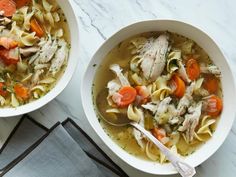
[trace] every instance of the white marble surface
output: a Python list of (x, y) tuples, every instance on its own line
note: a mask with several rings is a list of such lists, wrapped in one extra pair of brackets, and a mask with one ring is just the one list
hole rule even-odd
[[(60, 96), (50, 103), (39, 110), (29, 114), (39, 121), (48, 127), (52, 126), (55, 122), (64, 120), (68, 116), (74, 118), (78, 123), (112, 158), (116, 162), (132, 177), (150, 177), (153, 175), (144, 174), (125, 164), (119, 159), (104, 145), (100, 142), (88, 123), (83, 112), (80, 97), (80, 83), (82, 76), (89, 61), (92, 56), (105, 39), (110, 36), (119, 29), (131, 23), (148, 19), (175, 19), (184, 21), (192, 24), (202, 29), (212, 37), (220, 47), (228, 58), (235, 75), (236, 73), (236, 22), (233, 17), (236, 17), (235, 5), (236, 7), (236, 1), (230, 0), (179, 0), (75, 0), (75, 7), (80, 27), (80, 52), (78, 53), (79, 65), (75, 75), (70, 83)], [(197, 168), (197, 177), (223, 177), (221, 176), (231, 177), (235, 176), (236, 172), (236, 123), (235, 123), (227, 139), (220, 149), (209, 159)], [(0, 137), (3, 136), (0, 129)], [(1, 121), (0, 124), (5, 123)]]

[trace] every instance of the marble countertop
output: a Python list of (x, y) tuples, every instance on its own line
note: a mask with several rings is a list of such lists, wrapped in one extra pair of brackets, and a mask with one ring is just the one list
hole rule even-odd
[[(236, 1), (228, 0), (210, 0), (206, 1), (200, 0), (146, 0), (74, 0), (75, 7), (80, 27), (80, 43), (79, 64), (76, 73), (68, 86), (56, 99), (37, 111), (30, 113), (31, 116), (49, 128), (57, 121), (62, 121), (68, 117), (74, 118), (81, 127), (85, 127), (85, 130), (117, 164), (126, 171), (129, 176), (134, 177), (152, 177), (152, 175), (144, 174), (125, 164), (112, 153), (99, 139), (90, 127), (87, 121), (81, 105), (80, 90), (80, 82), (83, 74), (90, 59), (95, 52), (104, 41), (115, 32), (121, 28), (131, 23), (143, 20), (152, 19), (172, 19), (181, 20), (185, 22), (190, 23), (200, 28), (209, 34), (221, 48), (228, 59), (235, 75), (236, 73), (236, 35), (235, 31), (236, 27), (236, 21), (232, 19), (236, 16), (236, 10), (235, 12)], [(224, 176), (231, 177), (235, 176), (236, 172), (236, 122), (234, 125), (227, 139), (217, 152), (209, 159), (197, 168), (197, 177), (220, 177)], [(0, 143), (4, 140), (4, 136), (8, 134), (13, 126), (17, 123), (18, 118), (13, 119), (0, 119)], [(179, 175), (174, 175), (174, 177)]]

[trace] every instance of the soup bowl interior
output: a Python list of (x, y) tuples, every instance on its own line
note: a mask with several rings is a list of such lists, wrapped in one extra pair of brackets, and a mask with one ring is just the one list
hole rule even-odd
[(94, 110), (92, 91), (93, 80), (96, 73), (96, 69), (95, 65), (99, 66), (108, 52), (121, 42), (126, 39), (134, 35), (145, 32), (158, 31), (168, 31), (182, 35), (195, 41), (198, 45), (204, 49), (213, 61), (220, 69), (222, 73), (222, 85), (224, 109), (219, 120), (216, 130), (213, 135), (213, 137), (204, 144), (194, 153), (184, 158), (186, 162), (195, 167), (202, 163), (212, 155), (221, 145), (230, 131), (235, 115), (235, 99), (230, 99), (236, 97), (235, 92), (235, 86), (233, 76), (230, 68), (224, 55), (214, 41), (205, 33), (199, 29), (183, 22), (168, 20), (153, 20), (151, 21), (146, 21), (135, 23), (120, 30), (107, 40), (98, 50), (93, 57), (85, 73), (82, 83), (81, 93), (83, 106), (86, 115), (89, 122), (102, 141), (121, 159), (128, 164), (141, 171), (152, 174), (164, 175), (177, 173), (173, 166), (170, 164), (164, 164), (162, 165), (157, 162), (153, 162), (140, 159), (128, 153), (118, 146), (105, 132), (99, 123), (98, 119)]
[(71, 0), (66, 1), (64, 0), (57, 0), (57, 2), (63, 11), (66, 17), (69, 28), (70, 38), (70, 42), (71, 46), (67, 66), (63, 75), (62, 76), (57, 82), (55, 86), (51, 91), (41, 98), (25, 105), (14, 108), (6, 108), (0, 109), (0, 118), (3, 117), (10, 117), (24, 114), (35, 110), (43, 106), (52, 100), (62, 92), (63, 90), (67, 85), (71, 79), (74, 72), (76, 68), (78, 60), (79, 38), (79, 33), (78, 24), (73, 8), (73, 3), (75, 3)]

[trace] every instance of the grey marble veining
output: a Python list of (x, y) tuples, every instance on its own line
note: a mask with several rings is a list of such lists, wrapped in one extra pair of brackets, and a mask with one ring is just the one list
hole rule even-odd
[[(80, 94), (80, 83), (85, 69), (88, 64), (91, 57), (102, 43), (115, 32), (128, 24), (143, 20), (152, 19), (175, 19), (184, 21), (193, 24), (209, 34), (216, 42), (223, 51), (227, 58), (233, 71), (236, 75), (236, 35), (235, 31), (236, 27), (236, 20), (234, 20), (236, 13), (235, 9), (236, 1), (230, 0), (210, 0), (206, 1), (202, 0), (117, 0), (75, 0), (75, 9), (80, 27), (80, 45), (79, 64), (76, 73), (67, 88), (53, 101), (39, 110), (30, 114), (38, 121), (49, 127), (58, 121), (64, 120), (68, 116), (74, 118), (79, 125), (86, 128), (85, 130), (102, 148), (116, 162), (132, 177), (150, 177), (153, 175), (148, 175), (138, 171), (133, 168), (126, 165), (111, 152), (99, 139), (90, 127), (86, 119), (82, 108)], [(218, 151), (209, 159), (197, 168), (197, 177), (220, 177), (224, 176), (231, 177), (235, 176), (236, 170), (236, 122), (234, 125), (227, 139)], [(2, 137), (1, 130), (0, 131), (0, 137)], [(176, 177), (177, 175), (172, 176)]]

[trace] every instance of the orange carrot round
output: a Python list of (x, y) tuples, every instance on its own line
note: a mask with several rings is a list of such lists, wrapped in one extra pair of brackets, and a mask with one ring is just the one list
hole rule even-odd
[(118, 106), (121, 107), (125, 107), (132, 103), (135, 99), (137, 94), (136, 89), (132, 88), (134, 87), (129, 86), (125, 86), (121, 88), (118, 93), (122, 96), (121, 101), (120, 99), (120, 103), (118, 103)]
[(212, 75), (207, 75), (209, 76), (206, 76), (204, 80), (203, 87), (211, 94), (216, 93), (219, 87), (219, 83), (216, 77)]
[(5, 84), (2, 82), (0, 82), (0, 95), (4, 97), (7, 95), (7, 92)]
[(44, 31), (40, 24), (39, 23), (36, 19), (32, 19), (30, 22), (31, 31), (35, 32), (37, 36), (41, 38), (42, 37), (44, 36)]
[(186, 66), (186, 71), (189, 78), (189, 79), (194, 80), (198, 78), (200, 74), (200, 67), (198, 63), (195, 59), (192, 58), (188, 60)]
[(4, 16), (9, 17), (11, 17), (16, 11), (16, 5), (14, 1), (12, 0), (0, 0), (0, 10), (3, 11), (4, 11)]
[(222, 99), (221, 99), (215, 95), (210, 96), (207, 100), (207, 111), (208, 115), (215, 117), (218, 117), (216, 116), (220, 115), (221, 111), (222, 111), (223, 107)]
[(173, 84), (175, 88), (173, 93), (174, 93), (175, 96), (179, 98), (183, 97), (183, 96), (185, 93), (186, 87), (184, 82), (179, 76), (175, 75), (172, 77), (172, 81), (171, 81)]
[(21, 84), (16, 84), (14, 87), (14, 89), (16, 96), (24, 100), (27, 100), (29, 97), (29, 89), (23, 85)]

